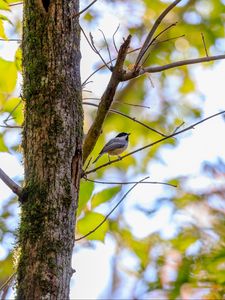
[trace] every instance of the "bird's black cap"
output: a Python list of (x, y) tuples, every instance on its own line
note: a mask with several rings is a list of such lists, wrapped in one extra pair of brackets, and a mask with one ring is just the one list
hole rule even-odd
[(131, 134), (129, 133), (122, 132), (120, 133), (115, 137), (119, 137), (128, 136)]

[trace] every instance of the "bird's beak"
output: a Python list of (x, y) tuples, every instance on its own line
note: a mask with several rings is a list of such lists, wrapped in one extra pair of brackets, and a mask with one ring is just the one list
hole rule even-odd
[(128, 137), (131, 133), (127, 133)]

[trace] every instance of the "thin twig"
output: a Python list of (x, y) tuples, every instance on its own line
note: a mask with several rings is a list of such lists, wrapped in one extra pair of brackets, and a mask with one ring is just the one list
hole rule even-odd
[(202, 32), (201, 31), (201, 35), (204, 47), (206, 57), (208, 57), (208, 53), (206, 45), (204, 36)]
[(86, 176), (91, 173), (95, 172), (100, 169), (105, 167), (116, 162), (120, 161), (125, 158), (136, 153), (145, 149), (153, 146), (166, 140), (182, 133), (194, 128), (196, 126), (208, 120), (217, 116), (225, 113), (225, 111), (221, 111), (221, 112), (214, 114), (193, 124), (189, 126), (188, 127), (176, 132), (161, 139), (146, 145), (146, 146), (139, 148), (120, 157), (120, 158), (112, 160), (109, 162), (92, 169), (86, 172), (85, 172), (84, 176)]
[(155, 88), (153, 81), (150, 75), (151, 74), (145, 74), (149, 81), (150, 81), (152, 88)]
[(167, 31), (171, 28), (177, 25), (178, 22), (174, 22), (176, 23), (173, 23), (169, 25), (155, 36), (150, 43), (151, 46), (157, 39), (157, 38)]
[[(8, 127), (11, 126), (7, 124), (7, 123), (12, 115), (19, 106), (21, 104), (22, 100), (19, 101), (19, 102), (13, 109), (9, 114), (5, 120), (3, 122), (7, 127), (12, 128), (21, 128), (21, 126), (17, 127), (13, 126), (14, 127)], [(3, 127), (2, 125), (1, 127)]]
[[(154, 132), (162, 136), (166, 137), (166, 135), (153, 128), (142, 122), (138, 120), (134, 117), (130, 117), (130, 116), (117, 110), (111, 108), (110, 107), (109, 112), (113, 113), (118, 114), (131, 120), (137, 123)], [(94, 103), (86, 102), (82, 102), (82, 104), (96, 107), (99, 107), (99, 105)]]
[(156, 45), (162, 43), (163, 43), (174, 40), (180, 38), (185, 37), (185, 34), (184, 34), (177, 36), (165, 39), (166, 40), (160, 40), (156, 41), (158, 40), (154, 41), (155, 42), (151, 44), (153, 45)]
[(189, 59), (175, 62), (161, 66), (149, 67), (142, 68), (137, 71), (130, 71), (123, 75), (123, 78), (121, 78), (121, 81), (126, 81), (137, 77), (146, 73), (156, 73), (164, 71), (170, 69), (182, 66), (191, 65), (200, 63), (213, 61), (225, 59), (225, 55), (219, 55), (215, 56), (211, 56), (193, 59)]
[(75, 241), (78, 241), (83, 239), (95, 232), (96, 230), (104, 224), (109, 217), (122, 202), (126, 197), (138, 184), (143, 182), (145, 180), (149, 178), (150, 177), (145, 177), (145, 178), (135, 183), (123, 196), (119, 201), (113, 208), (104, 218), (95, 228), (79, 238), (75, 239)]
[[(143, 57), (150, 47), (151, 45), (155, 45), (154, 44), (157, 40), (158, 37), (167, 31), (172, 27), (176, 26), (177, 24), (177, 22), (171, 24), (163, 30), (152, 39), (152, 41), (151, 41), (143, 54), (142, 59)], [(140, 66), (141, 67), (143, 66), (149, 57), (151, 53), (150, 51), (147, 56), (144, 60)]]
[(138, 183), (145, 184), (155, 184), (166, 185), (174, 187), (177, 187), (177, 185), (175, 185), (163, 182), (152, 181), (136, 182), (138, 181), (124, 182), (110, 182), (104, 181), (92, 180), (86, 177), (84, 177), (85, 180), (96, 183), (103, 184), (110, 184), (117, 185), (121, 184), (122, 185), (126, 185)]
[(120, 23), (113, 34), (113, 44), (116, 51), (118, 54), (118, 49), (116, 45), (115, 38), (115, 36), (118, 30), (119, 30), (120, 25)]
[(143, 45), (141, 48), (141, 49), (135, 63), (134, 70), (136, 70), (142, 58), (152, 39), (152, 38), (158, 27), (167, 14), (182, 0), (176, 0), (167, 7), (156, 20), (152, 28), (147, 36)]
[(9, 42), (20, 42), (23, 40), (19, 39), (2, 39), (1, 37), (0, 41)]
[[(103, 64), (90, 74), (85, 80), (82, 84), (82, 86), (85, 86), (90, 78), (102, 69), (105, 68), (105, 64)], [(153, 44), (155, 45), (156, 44), (162, 43), (176, 39), (182, 37), (186, 36), (184, 35), (179, 35), (181, 36), (174, 37), (159, 41), (155, 41)], [(137, 47), (139, 48), (136, 48), (127, 52), (127, 54), (130, 54), (135, 52), (141, 49), (141, 47)], [(114, 58), (113, 57), (112, 62), (116, 60), (118, 58)], [(112, 61), (108, 61), (107, 64), (110, 64), (111, 62)]]
[(0, 288), (0, 291), (4, 291), (5, 288), (9, 286), (11, 282), (14, 278), (14, 277), (16, 274), (16, 272), (13, 272), (9, 277), (2, 285)]
[(91, 162), (92, 158), (91, 156), (90, 159), (89, 159), (87, 164), (84, 170), (85, 172), (87, 170)]
[(90, 41), (89, 40), (89, 39), (86, 34), (82, 27), (80, 26), (81, 31), (83, 34), (87, 42), (91, 49), (95, 52), (95, 50), (92, 45)]
[(9, 4), (10, 8), (11, 7), (19, 5), (22, 5), (24, 3), (22, 2), (18, 2), (20, 3)]
[(186, 123), (183, 121), (182, 121), (180, 125), (177, 126), (173, 132), (174, 133), (176, 133), (178, 130), (179, 129)]
[(5, 128), (11, 128), (12, 129), (17, 128), (20, 129), (24, 127), (17, 125), (0, 125), (0, 127)]
[(98, 1), (99, 0), (95, 0), (93, 1), (85, 8), (78, 13), (73, 16), (76, 17), (80, 15), (89, 9), (94, 3)]
[(16, 195), (21, 196), (22, 192), (22, 188), (13, 181), (0, 167), (0, 179), (13, 191)]
[[(104, 59), (96, 47), (94, 43), (93, 37), (91, 33), (89, 33), (89, 35), (91, 40), (90, 42), (85, 32), (81, 26), (80, 27), (81, 31), (83, 34), (88, 44), (94, 53), (95, 53), (99, 56), (103, 63), (105, 67), (107, 67), (110, 71), (110, 66), (109, 68), (108, 63), (106, 63)], [(81, 85), (84, 86), (89, 78)]]
[(125, 105), (136, 107), (149, 109), (152, 107), (149, 106), (138, 104), (131, 103), (118, 101), (114, 101), (115, 103), (119, 103)]
[[(142, 59), (148, 50), (153, 44), (154, 46), (156, 42), (158, 37), (168, 30), (172, 27), (176, 25), (178, 23), (174, 23), (170, 25), (163, 30), (157, 35), (155, 35), (157, 36), (153, 38), (149, 45), (146, 49), (141, 59), (142, 61)], [(148, 59), (151, 53), (150, 50), (148, 54), (146, 57), (139, 67), (141, 68), (145, 63)]]
[[(82, 86), (86, 85), (89, 79), (99, 71), (104, 68), (105, 68), (105, 64), (102, 65), (90, 74), (85, 80), (82, 84)], [(127, 52), (127, 54), (130, 54), (139, 50), (140, 50), (140, 46), (139, 48), (134, 49)], [(114, 58), (113, 57), (112, 62), (116, 60), (117, 58), (118, 57)], [(107, 64), (109, 65), (111, 62), (112, 61), (108, 61)]]
[(112, 61), (112, 59), (109, 47), (107, 40), (104, 33), (101, 29), (98, 30), (102, 33), (103, 37), (104, 40), (106, 44), (107, 50), (109, 56), (109, 60), (111, 63), (111, 68), (113, 68)]
[[(114, 100), (113, 103), (119, 103), (119, 104), (131, 106), (136, 107), (145, 108), (150, 109), (151, 107), (149, 106), (138, 104), (131, 103), (125, 102)], [(81, 100), (87, 100), (100, 101), (101, 99), (102, 98), (87, 97), (86, 97)]]
[(101, 60), (102, 60), (103, 64), (105, 64), (106, 68), (108, 68), (111, 72), (111, 70), (107, 63), (104, 59), (102, 55), (101, 56), (100, 52), (96, 47), (94, 43), (94, 39), (91, 33), (89, 33), (90, 38), (92, 47), (93, 50), (94, 48), (94, 52), (98, 55)]

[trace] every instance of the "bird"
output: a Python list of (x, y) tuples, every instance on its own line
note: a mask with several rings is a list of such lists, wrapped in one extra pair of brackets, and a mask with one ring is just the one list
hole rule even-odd
[[(97, 161), (103, 154), (108, 153), (108, 158), (109, 156), (110, 155), (116, 155), (120, 158), (119, 154), (120, 154), (124, 151), (125, 151), (128, 146), (128, 142), (130, 133), (122, 132), (121, 132), (114, 138), (110, 140), (105, 145), (102, 149), (97, 157), (93, 162), (93, 163), (97, 162)], [(110, 157), (109, 160), (110, 162)]]

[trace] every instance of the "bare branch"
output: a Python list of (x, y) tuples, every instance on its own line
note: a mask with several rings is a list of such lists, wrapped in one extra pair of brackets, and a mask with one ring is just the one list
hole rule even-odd
[(12, 128), (10, 129), (16, 128), (20, 129), (24, 127), (17, 125), (0, 125), (0, 127), (5, 128)]
[(167, 7), (161, 14), (157, 19), (154, 24), (152, 28), (147, 36), (143, 45), (136, 60), (134, 68), (136, 70), (144, 54), (148, 48), (151, 41), (153, 37), (153, 36), (157, 29), (160, 24), (167, 14), (182, 0), (176, 0)]
[[(143, 105), (141, 104), (137, 104), (125, 102), (114, 100), (113, 103), (119, 103), (119, 104), (131, 106), (136, 107), (145, 108), (150, 109), (150, 106)], [(100, 101), (101, 99), (102, 98), (87, 97), (86, 97), (81, 100), (89, 100)]]
[(24, 3), (22, 2), (17, 2), (19, 3), (9, 4), (10, 7), (21, 5)]
[(104, 224), (109, 217), (122, 202), (126, 197), (138, 184), (143, 182), (145, 180), (149, 178), (150, 177), (145, 177), (145, 178), (135, 183), (123, 196), (119, 201), (113, 208), (105, 217), (95, 228), (79, 238), (75, 239), (75, 241), (77, 241), (81, 240), (85, 238), (93, 233)]
[(78, 13), (73, 16), (76, 17), (80, 15), (89, 9), (94, 3), (98, 1), (99, 0), (95, 0), (93, 1), (85, 8)]
[[(138, 120), (134, 117), (130, 117), (130, 116), (119, 111), (111, 108), (110, 107), (109, 112), (113, 113), (118, 114), (131, 120), (137, 123), (154, 132), (162, 136), (166, 137), (167, 136), (162, 133), (153, 128), (142, 122)], [(96, 107), (99, 107), (99, 105), (97, 104), (87, 102), (83, 102), (84, 105), (88, 105)]]
[(13, 181), (0, 167), (0, 178), (14, 193), (20, 197), (22, 194), (22, 188)]
[(180, 125), (179, 125), (174, 129), (173, 133), (175, 133), (186, 123), (182, 121)]
[[(80, 27), (81, 31), (83, 34), (88, 44), (93, 51), (95, 53), (99, 56), (103, 63), (105, 67), (106, 67), (111, 71), (110, 67), (109, 67), (107, 62), (104, 59), (100, 53), (100, 52), (96, 47), (94, 43), (93, 37), (91, 33), (89, 33), (89, 35), (91, 40), (90, 42), (85, 32), (81, 26)], [(86, 84), (87, 79), (85, 82)]]
[[(148, 46), (143, 54), (142, 58), (143, 58), (146, 52), (147, 52), (151, 45), (154, 45), (157, 40), (157, 38), (165, 32), (169, 30), (172, 26), (173, 27), (177, 25), (177, 21), (176, 23), (173, 23), (171, 24), (167, 27), (154, 37), (150, 43), (149, 42), (149, 46)], [(144, 64), (147, 60), (149, 57), (151, 53), (150, 50), (147, 56), (142, 63), (140, 67), (144, 65)]]
[[(89, 79), (98, 72), (102, 69), (105, 68), (105, 64), (103, 64), (89, 75), (82, 84), (82, 86), (86, 85)], [(181, 35), (181, 36), (174, 37), (166, 39), (167, 40), (155, 41), (153, 44), (163, 43), (168, 41), (176, 39), (182, 37), (186, 36), (185, 35)], [(130, 54), (135, 52), (141, 49), (139, 46), (138, 48), (136, 48), (127, 52), (127, 54)], [(114, 58), (113, 57), (112, 62), (114, 61), (118, 58)], [(111, 61), (108, 61), (107, 64), (108, 66), (111, 62)]]
[[(11, 274), (8, 279), (4, 282), (0, 288), (0, 292), (1, 291), (4, 293), (5, 290), (9, 288), (10, 285), (16, 274), (16, 272), (15, 272)], [(3, 299), (2, 297), (1, 299)]]
[(201, 33), (201, 35), (204, 47), (206, 57), (208, 57), (208, 53), (206, 45), (205, 40), (203, 33)]
[(94, 39), (91, 33), (89, 33), (89, 34), (91, 41), (92, 49), (94, 49), (94, 51), (100, 58), (107, 68), (111, 71), (111, 70), (107, 63), (104, 59), (102, 55), (101, 56), (100, 52), (96, 47), (94, 43)]
[(1, 37), (0, 41), (9, 42), (20, 42), (23, 40), (19, 39), (2, 39)]
[(179, 131), (177, 131), (168, 136), (154, 142), (146, 145), (146, 146), (139, 148), (129, 153), (124, 155), (117, 159), (112, 160), (109, 162), (92, 169), (84, 173), (84, 176), (86, 176), (91, 173), (95, 172), (100, 169), (105, 167), (116, 162), (120, 161), (125, 158), (136, 153), (145, 149), (151, 147), (168, 139), (178, 135), (189, 130), (194, 128), (196, 126), (210, 119), (222, 114), (225, 114), (225, 111), (221, 111), (221, 112), (214, 114), (193, 124)]
[[(105, 64), (104, 64), (98, 68), (89, 75), (82, 84), (82, 86), (86, 85), (89, 79), (95, 74), (102, 69), (105, 68)], [(139, 48), (134, 49), (127, 52), (127, 54), (130, 54), (139, 50), (140, 50), (140, 46)], [(107, 64), (108, 66), (111, 62), (111, 61), (108, 61)], [(113, 60), (112, 58), (112, 62), (114, 61), (118, 58), (114, 58)]]
[(182, 66), (191, 65), (199, 63), (207, 62), (225, 59), (225, 55), (219, 55), (215, 56), (211, 56), (193, 59), (189, 59), (176, 62), (175, 62), (161, 66), (149, 67), (141, 68), (140, 70), (136, 71), (130, 71), (123, 75), (122, 81), (126, 81), (137, 77), (146, 73), (156, 73), (164, 71), (170, 69)]
[(91, 49), (95, 52), (95, 50), (92, 45), (93, 44), (89, 41), (88, 37), (82, 27), (80, 26), (81, 31), (83, 34), (87, 42)]
[(91, 159), (89, 159), (87, 164), (84, 170), (85, 172), (87, 170), (92, 160), (92, 157), (89, 158)]
[(155, 184), (166, 185), (174, 187), (178, 187), (175, 185), (163, 182), (151, 181), (137, 182), (139, 181), (123, 182), (110, 182), (104, 181), (92, 180), (86, 177), (84, 177), (85, 180), (96, 183), (102, 184), (106, 184), (121, 185), (119, 184), (124, 185), (126, 185), (138, 183), (143, 184)]
[(113, 34), (113, 44), (116, 51), (118, 54), (118, 49), (116, 45), (115, 38), (115, 36), (118, 30), (119, 30), (120, 25), (120, 23)]
[(174, 40), (180, 38), (185, 37), (185, 34), (184, 34), (177, 36), (165, 39), (166, 40), (157, 40), (159, 41), (155, 40), (152, 44), (152, 45), (156, 45), (162, 43), (163, 43)]
[(98, 30), (102, 33), (103, 37), (104, 40), (106, 44), (107, 50), (109, 56), (109, 60), (111, 63), (111, 69), (113, 67), (112, 63), (112, 59), (109, 47), (107, 40), (104, 33), (101, 29)]
[(108, 112), (113, 101), (116, 90), (120, 82), (123, 72), (124, 74), (123, 66), (129, 46), (131, 38), (131, 35), (129, 35), (120, 48), (116, 62), (115, 66), (113, 69), (110, 80), (107, 86), (105, 91), (102, 96), (98, 108), (96, 117), (88, 132), (84, 142), (83, 149), (83, 164), (93, 149), (101, 132), (101, 128)]
[(7, 122), (12, 119), (14, 119), (12, 118), (14, 117), (10, 118), (15, 110), (18, 108), (22, 101), (21, 99), (17, 104), (12, 110), (7, 117), (3, 122), (5, 125), (0, 125), (0, 127), (11, 128), (22, 128), (22, 126), (12, 125), (8, 125)]

